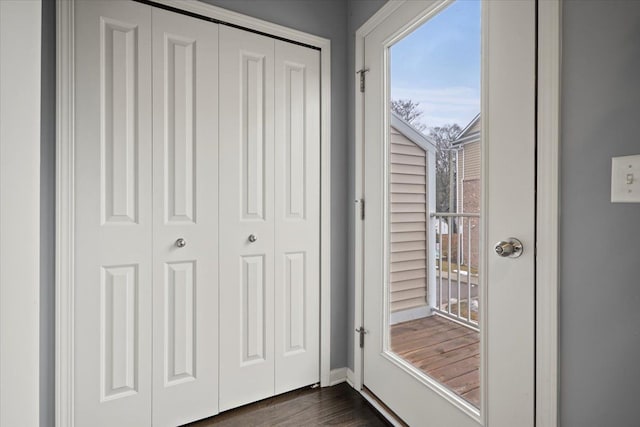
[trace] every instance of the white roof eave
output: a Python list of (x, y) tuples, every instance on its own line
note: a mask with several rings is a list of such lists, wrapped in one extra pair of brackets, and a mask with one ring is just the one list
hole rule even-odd
[(391, 118), (391, 126), (403, 135), (426, 151), (433, 153), (436, 153), (436, 146), (435, 142), (404, 120), (396, 113), (392, 111)]

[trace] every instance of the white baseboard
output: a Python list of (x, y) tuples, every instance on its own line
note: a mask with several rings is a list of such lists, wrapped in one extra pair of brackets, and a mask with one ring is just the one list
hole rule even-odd
[(347, 369), (347, 376), (346, 381), (351, 387), (355, 389), (355, 375), (354, 371), (348, 368)]
[(332, 369), (330, 372), (330, 379), (329, 386), (333, 386), (344, 382), (348, 380), (348, 368), (344, 367), (342, 368)]
[(414, 308), (393, 313), (391, 313), (390, 320), (391, 325), (403, 322), (431, 316), (432, 314), (431, 308), (427, 305), (423, 306)]

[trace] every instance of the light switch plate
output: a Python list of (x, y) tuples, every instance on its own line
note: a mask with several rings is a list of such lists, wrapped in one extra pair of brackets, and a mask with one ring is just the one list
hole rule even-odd
[(611, 200), (612, 203), (640, 203), (640, 155), (617, 157), (612, 158)]

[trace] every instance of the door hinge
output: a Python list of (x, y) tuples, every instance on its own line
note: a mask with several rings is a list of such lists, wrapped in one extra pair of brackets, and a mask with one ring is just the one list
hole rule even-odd
[(355, 202), (358, 206), (359, 204), (360, 212), (360, 219), (363, 220), (365, 219), (365, 204), (364, 199), (356, 199)]
[(355, 330), (355, 331), (359, 333), (359, 346), (360, 348), (364, 348), (364, 336), (369, 332), (362, 326), (361, 326)]
[(365, 73), (369, 71), (369, 68), (364, 68), (356, 72), (359, 74), (360, 80), (360, 92), (365, 92)]

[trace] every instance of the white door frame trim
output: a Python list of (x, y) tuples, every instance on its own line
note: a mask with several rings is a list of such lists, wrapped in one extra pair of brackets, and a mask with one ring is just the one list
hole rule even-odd
[[(536, 285), (536, 403), (535, 414), (537, 427), (554, 427), (558, 425), (558, 296), (559, 286), (558, 263), (559, 250), (558, 227), (560, 215), (559, 206), (560, 99), (561, 43), (561, 0), (538, 1), (538, 87), (537, 160)], [(355, 196), (358, 201), (364, 197), (363, 130), (364, 122), (363, 97), (355, 75), (354, 79), (355, 113)], [(354, 217), (355, 225), (355, 264), (354, 285), (355, 289), (354, 326), (362, 326), (364, 285), (363, 280), (363, 223), (357, 210)], [(388, 2), (357, 30), (355, 36), (355, 70), (365, 69), (364, 56), (364, 38), (406, 1), (394, 0)], [(353, 387), (362, 393), (363, 377), (363, 353), (356, 333), (351, 331), (354, 336), (354, 368), (351, 380)]]
[(561, 74), (562, 0), (538, 1), (538, 30), (537, 147), (537, 176), (536, 273), (536, 406), (535, 410), (537, 427), (554, 427), (558, 425), (558, 298), (560, 284), (559, 271), (560, 172), (560, 136)]
[[(74, 152), (75, 139), (74, 132), (74, 80), (74, 10), (75, 0), (56, 0), (57, 61), (56, 92), (57, 101), (56, 160), (56, 371), (56, 427), (73, 426), (74, 402), (74, 335), (73, 331), (74, 319), (73, 313), (74, 303), (74, 169), (75, 165)], [(331, 84), (330, 63), (331, 47), (330, 40), (193, 0), (154, 0), (155, 3), (194, 13), (312, 46), (320, 49), (321, 144), (320, 281), (320, 382), (322, 386), (330, 386), (331, 310), (330, 306), (331, 290), (331, 204)]]
[[(355, 113), (355, 174), (355, 197), (356, 201), (364, 199), (364, 95), (360, 91), (359, 74), (353, 75), (354, 83)], [(354, 324), (356, 328), (363, 326), (364, 318), (363, 302), (364, 292), (364, 273), (363, 269), (364, 257), (364, 224), (358, 209), (354, 209), (355, 234), (354, 285), (355, 290), (354, 297)], [(355, 32), (355, 72), (366, 68), (364, 61), (364, 40), (367, 35), (403, 4), (406, 0), (390, 0), (382, 7)], [(354, 336), (353, 343), (354, 367), (352, 381), (352, 386), (361, 392), (363, 383), (363, 351), (360, 347), (358, 333), (354, 331), (349, 331)]]

